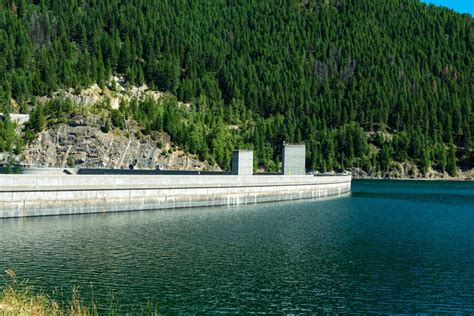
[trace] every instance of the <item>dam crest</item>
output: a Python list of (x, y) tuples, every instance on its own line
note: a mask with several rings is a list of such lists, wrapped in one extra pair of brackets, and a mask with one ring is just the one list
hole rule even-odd
[(253, 174), (253, 153), (249, 151), (234, 151), (232, 174), (217, 173), (213, 174), (142, 174), (131, 171), (121, 174), (121, 170), (108, 170), (102, 174), (98, 174), (96, 169), (91, 175), (87, 171), (77, 174), (67, 174), (45, 173), (43, 169), (36, 174), (30, 170), (27, 174), (8, 174), (0, 175), (0, 218), (101, 213), (195, 207), (250, 204), (256, 203), (318, 198), (344, 195), (351, 191), (351, 175), (319, 176), (305, 174), (304, 163), (304, 145), (284, 146), (283, 174), (257, 175)]

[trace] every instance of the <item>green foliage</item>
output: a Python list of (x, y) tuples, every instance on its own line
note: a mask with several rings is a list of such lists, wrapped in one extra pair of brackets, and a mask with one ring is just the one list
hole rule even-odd
[(41, 103), (35, 104), (32, 113), (31, 113), (27, 131), (31, 132), (26, 134), (26, 138), (29, 139), (34, 138), (34, 134), (43, 131), (48, 124), (54, 125), (52, 124), (65, 123), (69, 116), (75, 109), (72, 99), (58, 97), (53, 99), (49, 100), (43, 104)]
[(115, 110), (111, 110), (111, 123), (113, 126), (118, 128), (124, 130), (126, 126), (125, 125), (125, 120), (121, 112), (121, 111), (114, 109)]
[(112, 124), (110, 119), (106, 118), (108, 119), (105, 119), (105, 122), (103, 127), (102, 130), (104, 133), (108, 133), (112, 128)]
[(15, 126), (13, 122), (11, 121), (10, 114), (6, 111), (1, 119), (0, 117), (0, 152), (11, 152), (12, 149), (15, 136)]
[(167, 60), (155, 61), (150, 61), (150, 65), (147, 69), (147, 78), (149, 82), (155, 84), (155, 87), (159, 89), (159, 90), (175, 92), (177, 88), (179, 83), (180, 73), (180, 68), (178, 62), (166, 59)]
[[(59, 88), (84, 87), (96, 82), (102, 87), (111, 74), (121, 73), (132, 84), (148, 83), (151, 87), (176, 94), (179, 100), (195, 104), (189, 109), (177, 106), (176, 100), (132, 102), (129, 108), (111, 112), (111, 125), (123, 129), (129, 113), (143, 125), (143, 132), (166, 131), (186, 150), (228, 168), (232, 146), (247, 146), (256, 150), (257, 166), (275, 170), (281, 159), (281, 141), (306, 142), (308, 149), (308, 167), (324, 170), (358, 167), (375, 172), (388, 170), (393, 161), (413, 161), (425, 172), (430, 166), (453, 173), (459, 163), (472, 169), (473, 127), (472, 72), (474, 53), (472, 37), (472, 17), (410, 0), (382, 1), (363, 0), (333, 1), (271, 1), (267, 0), (231, 1), (178, 1), (136, 0), (105, 3), (64, 0), (37, 1), (29, 0), (16, 1), (6, 0), (0, 6), (0, 104), (8, 103), (11, 97), (23, 103), (35, 96), (46, 95)], [(69, 103), (45, 105), (33, 108), (31, 129), (39, 133), (47, 124), (59, 122), (67, 116), (53, 113), (66, 113)], [(0, 149), (11, 148), (8, 134), (12, 128), (0, 125)], [(375, 138), (366, 134), (388, 133), (391, 137)]]
[(437, 161), (437, 167), (439, 171), (444, 172), (446, 171), (447, 165), (447, 155), (446, 146), (442, 144), (438, 144), (435, 149), (435, 161)]
[(427, 175), (426, 174), (431, 166), (429, 151), (425, 149), (423, 151), (422, 149), (421, 159), (421, 163), (420, 161), (421, 167), (421, 171), (423, 175)]
[(30, 129), (37, 133), (43, 131), (46, 125), (46, 117), (44, 113), (44, 110), (43, 105), (37, 105), (34, 109), (30, 116), (30, 122), (29, 120)]
[(454, 146), (452, 144), (449, 148), (447, 159), (447, 169), (448, 173), (452, 176), (456, 176), (458, 172), (457, 168), (457, 164), (456, 151)]

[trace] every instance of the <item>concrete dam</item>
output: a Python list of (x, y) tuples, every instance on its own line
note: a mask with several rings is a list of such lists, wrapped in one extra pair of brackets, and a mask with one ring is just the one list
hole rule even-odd
[(243, 204), (317, 198), (342, 195), (351, 192), (351, 175), (329, 176), (306, 175), (304, 167), (304, 145), (285, 145), (283, 152), (283, 173), (278, 175), (253, 175), (253, 151), (238, 150), (233, 153), (232, 174), (194, 175), (145, 175), (121, 174), (119, 169), (116, 174), (99, 175), (95, 174), (26, 174), (14, 175), (6, 174), (0, 175), (0, 218), (8, 218), (38, 216), (117, 212), (124, 211), (138, 211), (177, 208)]

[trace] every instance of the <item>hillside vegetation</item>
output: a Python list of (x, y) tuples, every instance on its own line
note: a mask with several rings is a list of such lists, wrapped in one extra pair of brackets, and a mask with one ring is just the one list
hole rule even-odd
[[(158, 103), (151, 100), (133, 100), (110, 113), (112, 121), (121, 122), (117, 117), (132, 118), (141, 124), (144, 135), (163, 130), (171, 136), (172, 140), (190, 152), (228, 169), (233, 147), (247, 147), (255, 149), (258, 167), (275, 170), (280, 160), (281, 142), (305, 142), (308, 150), (307, 168), (324, 171), (358, 167), (373, 174), (389, 172), (399, 162), (413, 162), (424, 174), (432, 168), (455, 175), (459, 167), (470, 169), (474, 164), (473, 64), (474, 54), (473, 17), (409, 0), (245, 0), (186, 1), (182, 0), (79, 1), (63, 0), (5, 0), (0, 6), (0, 106), (4, 112), (30, 112), (41, 118), (35, 98), (69, 87), (83, 88), (97, 82), (102, 88), (113, 74), (122, 74), (131, 85), (148, 84), (153, 90), (168, 91), (190, 106), (177, 106), (178, 102)], [(14, 135), (11, 122), (0, 122), (0, 151), (14, 151), (22, 140)], [(35, 125), (35, 119), (29, 129), (41, 130), (46, 124)]]

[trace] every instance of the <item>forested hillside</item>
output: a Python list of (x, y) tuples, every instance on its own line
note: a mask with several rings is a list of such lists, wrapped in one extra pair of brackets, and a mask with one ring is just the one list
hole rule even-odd
[[(474, 44), (473, 17), (409, 0), (152, 0), (105, 1), (99, 0), (4, 0), (0, 6), (0, 98), (3, 111), (13, 111), (10, 99), (16, 100), (19, 112), (35, 112), (35, 96), (47, 95), (62, 88), (88, 86), (96, 82), (103, 87), (112, 74), (123, 74), (128, 82), (135, 85), (146, 83), (157, 90), (168, 91), (191, 106), (183, 107), (175, 101), (151, 102), (133, 102), (113, 114), (135, 119), (142, 124), (144, 133), (163, 130), (169, 133), (174, 141), (192, 153), (218, 163), (225, 168), (229, 167), (231, 149), (238, 146), (255, 148), (258, 166), (273, 170), (277, 168), (282, 140), (307, 143), (309, 168), (324, 171), (359, 167), (372, 173), (389, 171), (397, 162), (412, 161), (425, 173), (431, 168), (455, 174), (458, 166), (473, 168), (474, 124), (473, 104), (474, 86)], [(13, 149), (10, 122), (0, 122), (0, 151)]]

